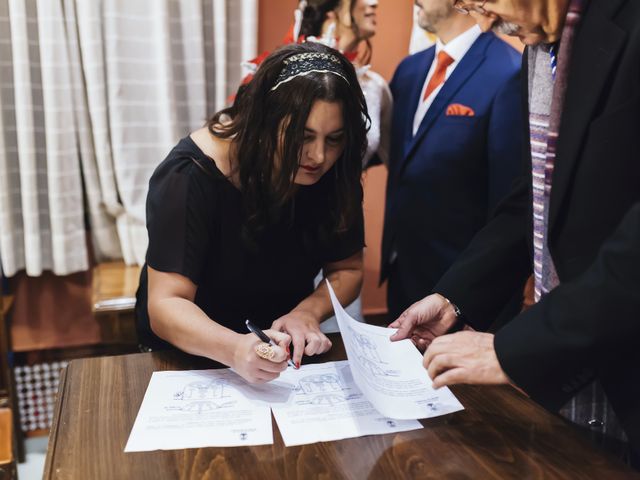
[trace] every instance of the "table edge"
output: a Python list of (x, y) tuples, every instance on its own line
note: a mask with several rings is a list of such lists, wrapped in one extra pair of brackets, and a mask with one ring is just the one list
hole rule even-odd
[(67, 396), (65, 392), (67, 388), (67, 371), (70, 365), (69, 364), (62, 369), (60, 377), (55, 409), (48, 441), (47, 452), (45, 462), (45, 466), (42, 479), (52, 478), (52, 469), (55, 455), (55, 451), (57, 444), (58, 428), (60, 421), (63, 404), (66, 400)]

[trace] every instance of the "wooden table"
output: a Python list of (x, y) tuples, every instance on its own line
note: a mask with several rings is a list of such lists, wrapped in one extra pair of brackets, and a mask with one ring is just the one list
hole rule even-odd
[[(423, 421), (424, 429), (396, 434), (373, 436), (285, 448), (274, 420), (274, 444), (266, 446), (122, 453), (153, 371), (207, 368), (215, 368), (218, 364), (178, 352), (149, 353), (77, 360), (70, 362), (61, 380), (55, 417), (50, 435), (44, 479), (244, 479), (391, 479), (395, 478), (516, 479), (534, 478), (597, 479), (639, 478), (622, 463), (594, 449), (575, 428), (560, 418), (549, 413), (510, 387), (454, 387), (454, 392), (465, 407), (464, 411)], [(328, 361), (346, 358), (340, 337), (332, 336), (333, 350), (314, 361)]]

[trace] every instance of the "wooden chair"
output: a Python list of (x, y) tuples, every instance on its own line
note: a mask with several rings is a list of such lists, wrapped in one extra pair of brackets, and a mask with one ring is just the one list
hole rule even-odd
[(8, 408), (0, 408), (0, 480), (11, 479), (17, 478), (14, 450), (13, 420), (12, 411)]
[(137, 345), (137, 337), (135, 329), (134, 309), (136, 300), (135, 295), (139, 282), (140, 266), (127, 266), (122, 261), (100, 263), (93, 270), (93, 313), (100, 326), (102, 343), (109, 345)]
[(18, 411), (18, 405), (15, 387), (15, 379), (10, 361), (11, 343), (9, 327), (5, 319), (11, 305), (11, 297), (5, 298), (0, 294), (0, 413), (0, 466), (0, 470), (4, 470), (0, 476), (0, 480), (7, 478), (15, 478), (15, 474), (7, 476), (11, 469), (15, 470), (15, 460), (24, 461), (25, 457), (24, 445)]

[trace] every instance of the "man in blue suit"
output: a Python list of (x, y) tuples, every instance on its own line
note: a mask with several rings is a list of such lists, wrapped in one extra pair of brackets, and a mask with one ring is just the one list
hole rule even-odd
[(388, 277), (388, 296), (389, 318), (396, 318), (413, 303), (425, 296), (487, 221), (492, 210), (506, 193), (519, 170), (522, 141), (521, 113), (520, 54), (492, 33), (482, 33), (472, 18), (455, 11), (450, 0), (417, 0), (419, 26), (439, 37), (436, 46), (405, 58), (397, 69), (390, 85), (394, 99), (390, 158), (382, 252), (381, 282)]

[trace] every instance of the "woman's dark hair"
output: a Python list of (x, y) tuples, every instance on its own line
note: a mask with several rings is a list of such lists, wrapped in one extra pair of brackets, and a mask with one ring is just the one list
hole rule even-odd
[(322, 32), (322, 28), (323, 24), (326, 19), (329, 12), (337, 10), (342, 0), (307, 0), (307, 4), (303, 12), (300, 34), (306, 36), (312, 36), (319, 37)]
[[(332, 11), (337, 11), (342, 1), (350, 1), (351, 28), (357, 37), (360, 37), (356, 23), (352, 13), (357, 0), (307, 0), (306, 6), (303, 12), (300, 35), (320, 37), (322, 34), (322, 26), (327, 18), (327, 14)], [(366, 47), (361, 54), (358, 60), (363, 66), (370, 63), (371, 58), (372, 46), (369, 39), (364, 39)]]
[[(293, 196), (296, 190), (293, 180), (297, 173), (304, 142), (307, 117), (316, 101), (339, 102), (342, 107), (344, 135), (344, 150), (332, 168), (312, 187), (299, 187), (301, 191), (313, 190), (315, 202), (303, 201), (306, 207), (310, 206), (313, 212), (304, 211), (308, 234), (319, 240), (331, 238), (336, 232), (344, 232), (359, 218), (362, 200), (361, 163), (366, 147), (366, 134), (369, 123), (366, 103), (353, 66), (345, 57), (335, 50), (318, 43), (305, 43), (282, 46), (263, 61), (253, 78), (237, 96), (232, 106), (215, 114), (206, 125), (213, 136), (232, 140), (232, 171), (238, 172), (246, 216), (243, 234), (244, 239), (255, 245), (266, 227), (282, 219), (284, 213), (295, 212), (297, 197), (309, 199), (308, 193)], [(342, 76), (334, 73), (316, 72), (295, 76), (273, 90), (288, 58), (297, 54), (314, 52), (334, 55), (339, 61), (337, 68)]]

